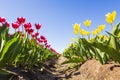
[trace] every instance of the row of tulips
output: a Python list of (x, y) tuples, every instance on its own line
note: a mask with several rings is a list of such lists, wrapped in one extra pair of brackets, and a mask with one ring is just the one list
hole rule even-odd
[[(10, 25), (10, 23), (8, 23), (4, 17), (0, 17), (0, 25), (1, 23), (0, 30), (0, 69), (4, 68), (6, 66), (12, 66), (17, 67), (21, 66), (25, 67), (32, 68), (35, 66), (38, 66), (41, 70), (44, 66), (45, 62), (51, 59), (53, 59), (57, 57), (58, 55), (58, 53), (52, 48), (51, 47), (47, 40), (45, 36), (41, 35), (39, 37), (39, 31), (42, 25), (40, 24), (36, 24), (34, 25), (37, 31), (38, 32), (34, 32), (34, 30), (31, 23), (26, 23), (25, 20), (27, 20), (23, 17), (20, 17), (16, 19), (18, 20)], [(10, 35), (9, 30), (11, 26), (15, 29), (15, 33), (11, 34)]]
[[(72, 42), (69, 46), (63, 53), (63, 54), (68, 60), (62, 63), (65, 64), (70, 63), (74, 63), (76, 65), (80, 64), (86, 61), (86, 60), (93, 59), (93, 58), (100, 61), (103, 65), (104, 64), (110, 61), (114, 61), (118, 63), (120, 63), (120, 30), (119, 25), (120, 27), (120, 22), (115, 25), (113, 23), (116, 17), (116, 11), (111, 12), (113, 13), (108, 13), (106, 16), (106, 22), (110, 24), (111, 25), (113, 29), (112, 28), (112, 32), (110, 32), (106, 31), (107, 35), (102, 34), (101, 31), (103, 31), (106, 25), (105, 24), (99, 25), (97, 29), (91, 32), (90, 31), (86, 31), (82, 29), (80, 29), (80, 24), (77, 24), (77, 23), (73, 26), (74, 32), (74, 34), (78, 35), (80, 33), (79, 37), (77, 37), (77, 39), (72, 40)], [(86, 20), (84, 23), (85, 26), (89, 28), (89, 27), (91, 24), (91, 20)], [(92, 38), (91, 36), (92, 34)]]

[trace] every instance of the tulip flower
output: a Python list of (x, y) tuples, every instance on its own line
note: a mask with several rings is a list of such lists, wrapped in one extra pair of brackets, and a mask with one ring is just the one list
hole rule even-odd
[(105, 30), (103, 29), (107, 26), (103, 24), (104, 25), (100, 25), (99, 24), (98, 29), (103, 30)]
[(50, 48), (51, 45), (47, 45), (49, 44), (45, 45), (47, 47), (45, 48)]
[(82, 36), (86, 35), (86, 31), (82, 29), (81, 28), (80, 33)]
[(96, 31), (92, 31), (92, 34), (95, 35), (98, 33)]
[(47, 40), (45, 38), (44, 43), (47, 43)]
[(40, 34), (37, 32), (33, 34), (32, 35), (33, 38), (38, 36)]
[(112, 24), (114, 21), (116, 17), (116, 11), (114, 11), (111, 13), (106, 14), (106, 21), (110, 24)]
[(12, 27), (15, 29), (19, 28), (20, 25), (19, 24), (15, 22), (16, 23), (12, 23)]
[(91, 25), (91, 20), (86, 20), (84, 23), (85, 26), (88, 27)]
[(97, 28), (99, 29), (96, 29), (97, 34), (99, 34), (101, 31), (101, 29)]
[(25, 22), (25, 18), (23, 17), (18, 17), (17, 20), (19, 24), (23, 24)]
[(29, 28), (25, 28), (25, 31), (28, 32)]
[(55, 52), (57, 51), (52, 48), (50, 48), (51, 51), (58, 55), (60, 53), (57, 52)]
[(31, 28), (32, 27), (31, 23), (25, 23), (24, 26), (25, 30), (27, 28)]
[(6, 21), (7, 20), (3, 17), (0, 17), (0, 21), (1, 23), (5, 23)]
[(97, 36), (100, 38), (101, 39), (105, 36), (101, 34)]
[(37, 36), (34, 34), (32, 34), (32, 37), (35, 38)]
[(36, 29), (39, 30), (41, 28), (41, 24), (35, 24)]
[(73, 27), (74, 31), (74, 34), (78, 34), (80, 28), (80, 24), (76, 23), (76, 25), (75, 23)]
[(40, 42), (40, 38), (35, 39), (39, 42)]
[(34, 31), (32, 28), (30, 29), (28, 29), (28, 34), (32, 34)]
[(40, 37), (42, 40), (46, 40), (45, 36), (41, 35)]
[(37, 38), (37, 41), (41, 43), (44, 42), (44, 41), (39, 38)]
[(36, 38), (39, 34), (37, 31), (35, 34)]
[(6, 26), (9, 27), (10, 27), (10, 23), (9, 22), (5, 22)]
[(103, 41), (108, 41), (108, 37), (106, 36), (105, 35), (103, 39), (105, 40)]

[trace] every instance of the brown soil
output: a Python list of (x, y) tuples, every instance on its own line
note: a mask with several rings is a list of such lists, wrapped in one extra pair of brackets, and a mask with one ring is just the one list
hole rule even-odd
[[(105, 65), (100, 64), (100, 62), (93, 59), (94, 60), (89, 60), (87, 61), (78, 68), (77, 70), (75, 69), (70, 70), (66, 72), (61, 75), (58, 76), (62, 76), (61, 80), (120, 80), (120, 64), (119, 64), (112, 62), (108, 64), (103, 64)], [(60, 64), (66, 59), (62, 57), (61, 56), (58, 60), (58, 63), (61, 67), (60, 68), (61, 71), (63, 71), (69, 67), (69, 65), (63, 65), (61, 66)]]
[[(83, 64), (76, 70), (77, 69), (73, 69), (68, 71), (65, 70), (70, 66), (70, 64), (62, 65), (60, 64), (66, 60), (64, 57), (60, 56), (58, 60), (54, 60), (47, 63), (47, 65), (45, 65), (45, 68), (43, 72), (40, 72), (38, 68), (34, 68), (33, 70), (26, 70), (25, 72), (25, 69), (20, 68), (19, 67), (19, 71), (17, 71), (18, 69), (17, 69), (14, 71), (17, 75), (12, 74), (15, 78), (11, 80), (120, 80), (120, 64), (114, 63), (115, 62), (103, 65), (101, 64), (97, 61), (93, 59), (94, 60), (89, 60), (87, 61)], [(8, 77), (12, 75), (6, 76), (0, 75), (0, 80), (9, 80)]]

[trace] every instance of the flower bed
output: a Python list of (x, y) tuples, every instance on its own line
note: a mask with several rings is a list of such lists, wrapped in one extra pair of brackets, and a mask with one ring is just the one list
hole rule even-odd
[[(5, 73), (3, 72), (8, 70), (4, 70), (11, 66), (15, 68), (18, 67), (25, 67), (23, 68), (31, 69), (36, 66), (37, 67), (38, 67), (40, 71), (43, 71), (44, 67), (46, 61), (57, 58), (59, 54), (52, 48), (51, 47), (47, 40), (45, 36), (41, 35), (39, 35), (39, 31), (42, 25), (38, 23), (38, 24), (36, 23), (33, 27), (31, 23), (28, 23), (24, 21), (27, 20), (23, 17), (19, 17), (16, 22), (12, 23), (12, 27), (14, 28), (15, 32), (12, 34), (9, 33), (9, 29), (11, 28), (10, 23), (8, 23), (4, 17), (0, 17), (0, 24), (1, 22), (0, 31), (0, 73), (3, 74)], [(33, 28), (35, 25), (36, 31), (36, 33)]]

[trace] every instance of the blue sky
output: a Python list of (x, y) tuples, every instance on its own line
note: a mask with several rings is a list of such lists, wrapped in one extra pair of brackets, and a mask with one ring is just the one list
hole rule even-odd
[[(0, 16), (4, 16), (7, 20), (7, 21), (12, 22), (16, 21), (16, 18), (22, 16), (26, 18), (27, 19), (26, 22), (31, 22), (34, 26), (34, 23), (41, 23), (42, 25), (42, 27), (40, 31), (39, 30), (40, 34), (45, 35), (47, 38), (52, 47), (59, 52), (61, 52), (66, 48), (68, 43), (69, 43), (71, 38), (76, 37), (73, 33), (73, 26), (71, 26), (75, 23), (81, 23), (81, 27), (84, 28), (83, 21), (85, 21), (87, 19), (93, 20), (90, 28), (91, 31), (96, 28), (99, 24), (107, 24), (106, 30), (110, 30), (110, 26), (106, 23), (105, 18), (105, 14), (109, 13), (107, 12), (113, 12), (111, 11), (116, 10), (117, 12), (117, 18), (115, 23), (118, 23), (116, 22), (120, 21), (120, 1), (118, 0), (0, 0)], [(13, 32), (13, 28), (9, 31)]]

